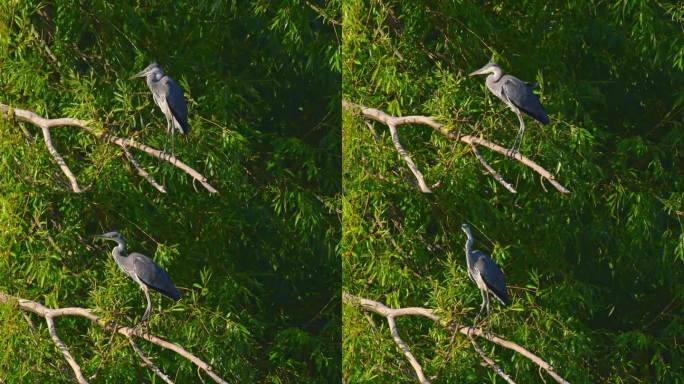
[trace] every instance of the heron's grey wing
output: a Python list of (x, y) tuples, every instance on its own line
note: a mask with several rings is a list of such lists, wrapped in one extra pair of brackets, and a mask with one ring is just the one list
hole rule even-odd
[(180, 299), (181, 295), (173, 284), (164, 270), (147, 256), (137, 253), (130, 253), (129, 258), (133, 258), (135, 272), (138, 278), (149, 287), (161, 293), (174, 300)]
[(531, 88), (523, 81), (513, 76), (506, 75), (500, 80), (502, 83), (502, 94), (518, 108), (538, 121), (544, 124), (548, 124), (549, 120), (547, 115), (540, 103), (539, 98), (533, 93)]
[(166, 76), (159, 81), (162, 83), (165, 88), (166, 103), (167, 103), (170, 111), (178, 123), (178, 127), (182, 134), (187, 134), (189, 130), (189, 127), (187, 119), (188, 115), (188, 111), (186, 101), (182, 90), (178, 84), (173, 79), (168, 76)]
[(509, 305), (511, 302), (507, 294), (504, 276), (502, 272), (490, 257), (481, 251), (473, 251), (474, 255), (477, 259), (473, 266), (475, 270), (479, 272), (489, 291), (504, 305)]

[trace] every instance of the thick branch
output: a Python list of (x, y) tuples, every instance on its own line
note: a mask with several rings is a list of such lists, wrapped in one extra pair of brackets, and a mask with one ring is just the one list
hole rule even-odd
[[(396, 127), (407, 124), (417, 124), (429, 126), (439, 133), (450, 139), (473, 145), (480, 145), (488, 148), (505, 156), (508, 156), (508, 150), (496, 144), (481, 138), (469, 135), (461, 136), (450, 130), (430, 117), (424, 116), (414, 116), (394, 117), (378, 109), (363, 106), (343, 100), (343, 109), (356, 112), (366, 118), (379, 122), (388, 126), (393, 125)], [(530, 168), (549, 181), (556, 189), (562, 193), (569, 193), (570, 191), (561, 185), (552, 174), (536, 163), (519, 153), (515, 153), (512, 157), (524, 165)], [(420, 185), (420, 178), (418, 180)]]
[(101, 132), (89, 126), (87, 121), (73, 118), (68, 118), (46, 119), (33, 112), (25, 110), (13, 108), (7, 105), (0, 103), (0, 111), (5, 118), (15, 118), (35, 125), (41, 127), (48, 149), (72, 183), (72, 189), (76, 192), (80, 192), (80, 187), (78, 190), (74, 188), (75, 178), (71, 172), (68, 173), (62, 165), (64, 163), (63, 158), (60, 163), (61, 156), (56, 158), (55, 154), (59, 155), (49, 141), (49, 130), (53, 128), (67, 126), (78, 127), (100, 139), (119, 146), (123, 148), (132, 147), (146, 153), (151, 156), (167, 162), (180, 169), (202, 185), (206, 189), (212, 193), (219, 193), (216, 189), (208, 183), (208, 180), (201, 174), (181, 161), (177, 159), (174, 155), (163, 152), (131, 139), (122, 138), (103, 132)]
[(87, 308), (71, 307), (50, 309), (37, 302), (16, 297), (0, 292), (0, 303), (12, 303), (18, 306), (22, 310), (34, 313), (52, 321), (53, 318), (61, 316), (77, 316), (86, 318), (109, 332), (114, 332), (130, 338), (138, 337), (148, 341), (158, 346), (172, 351), (191, 362), (210, 376), (216, 382), (222, 384), (228, 383), (215, 373), (210, 365), (206, 363), (180, 346), (148, 333), (139, 334), (135, 329), (127, 327), (121, 327), (114, 323), (104, 321)]
[(502, 347), (512, 350), (517, 353), (528, 359), (544, 370), (557, 382), (563, 384), (569, 384), (566, 380), (556, 373), (555, 369), (548, 363), (539, 357), (523, 347), (515, 343), (489, 333), (484, 332), (479, 328), (450, 323), (437, 315), (435, 310), (419, 307), (412, 307), (393, 309), (379, 302), (359, 297), (343, 292), (343, 302), (349, 305), (359, 307), (363, 310), (375, 313), (384, 317), (415, 316), (420, 316), (425, 317), (445, 328), (456, 331), (466, 336), (474, 336), (481, 337)]

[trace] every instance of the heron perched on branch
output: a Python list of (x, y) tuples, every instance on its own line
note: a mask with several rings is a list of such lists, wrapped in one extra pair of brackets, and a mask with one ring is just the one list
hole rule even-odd
[(486, 81), (486, 86), (493, 94), (504, 102), (517, 116), (519, 120), (519, 130), (513, 145), (509, 151), (509, 157), (519, 151), (525, 129), (525, 125), (522, 114), (525, 113), (541, 123), (545, 125), (549, 123), (549, 119), (540, 102), (538, 97), (532, 91), (538, 84), (530, 84), (510, 75), (504, 75), (500, 67), (497, 64), (489, 63), (481, 68), (469, 74), (469, 76), (488, 74)]
[(174, 135), (176, 130), (185, 135), (189, 132), (187, 104), (181, 88), (172, 78), (165, 74), (162, 68), (157, 63), (153, 63), (131, 78), (145, 77), (147, 85), (152, 93), (154, 101), (165, 116), (167, 123), (167, 133), (171, 134), (172, 152), (174, 148)]
[(126, 247), (126, 243), (123, 237), (117, 231), (113, 231), (95, 237), (107, 240), (115, 241), (117, 245), (112, 251), (112, 257), (120, 268), (132, 279), (137, 283), (144, 292), (147, 302), (147, 307), (142, 319), (141, 323), (146, 321), (152, 313), (152, 305), (149, 293), (150, 288), (159, 292), (175, 301), (179, 300), (181, 296), (164, 270), (147, 256), (135, 252), (125, 255)]
[(467, 237), (465, 248), (468, 274), (470, 278), (479, 288), (483, 301), (481, 307), (480, 313), (486, 308), (489, 314), (489, 294), (492, 294), (503, 305), (510, 305), (511, 302), (506, 292), (506, 287), (503, 273), (489, 256), (483, 252), (478, 250), (472, 250), (473, 242), (473, 238), (468, 225), (463, 223), (462, 228)]

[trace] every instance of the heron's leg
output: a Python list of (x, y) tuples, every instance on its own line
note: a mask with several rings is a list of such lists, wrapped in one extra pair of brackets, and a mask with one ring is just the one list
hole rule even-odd
[(171, 153), (174, 154), (175, 154), (175, 129), (172, 122), (171, 129)]
[(142, 323), (147, 321), (149, 318), (151, 314), (152, 310), (152, 304), (148, 288), (145, 286), (143, 286), (143, 291), (144, 291), (147, 302), (147, 307), (145, 312), (140, 322)]
[(484, 289), (480, 289), (480, 291), (482, 299), (481, 308), (477, 316), (479, 319), (479, 317), (485, 309), (487, 301), (486, 295), (486, 291)]
[(167, 149), (168, 143), (168, 135), (171, 131), (172, 133), (172, 123), (166, 113), (165, 114), (166, 121), (167, 123), (166, 128), (167, 136), (167, 140), (165, 140), (164, 148), (163, 152), (166, 153), (168, 148)]
[(507, 154), (508, 157), (511, 157), (518, 152), (521, 144), (525, 129), (525, 125), (524, 120), (522, 115), (519, 111), (515, 111), (516, 115), (519, 120), (519, 130), (512, 146), (508, 151)]

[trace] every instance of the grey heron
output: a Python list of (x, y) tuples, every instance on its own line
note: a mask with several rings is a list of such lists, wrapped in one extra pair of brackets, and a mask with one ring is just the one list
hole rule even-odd
[(483, 301), (481, 307), (480, 313), (486, 308), (489, 314), (489, 294), (491, 294), (505, 306), (511, 303), (506, 291), (506, 287), (503, 273), (489, 256), (483, 252), (478, 250), (472, 250), (473, 242), (473, 237), (467, 224), (462, 224), (462, 229), (465, 233), (467, 237), (465, 248), (468, 274), (470, 278), (479, 288)]
[(152, 313), (152, 305), (149, 293), (150, 288), (159, 292), (175, 301), (179, 300), (181, 296), (164, 270), (147, 256), (135, 252), (125, 255), (126, 243), (123, 237), (117, 231), (112, 231), (95, 237), (102, 239), (114, 241), (118, 244), (112, 251), (112, 256), (114, 260), (121, 269), (126, 274), (140, 286), (144, 293), (147, 301), (147, 307), (142, 319), (141, 323), (146, 321)]
[(165, 116), (167, 123), (167, 133), (171, 133), (172, 149), (172, 153), (174, 146), (174, 134), (177, 129), (182, 134), (186, 134), (190, 131), (187, 119), (188, 115), (187, 105), (181, 88), (172, 78), (165, 74), (162, 68), (156, 63), (152, 63), (144, 69), (131, 78), (145, 77), (147, 85), (151, 92), (155, 103)]
[(509, 156), (518, 152), (523, 136), (525, 129), (525, 125), (522, 114), (525, 113), (541, 123), (545, 125), (549, 123), (549, 119), (538, 98), (531, 90), (538, 84), (530, 84), (510, 75), (504, 75), (500, 67), (497, 64), (489, 63), (481, 68), (469, 74), (469, 76), (488, 74), (486, 81), (486, 86), (493, 94), (504, 102), (517, 116), (519, 120), (519, 130), (515, 140), (508, 154)]

